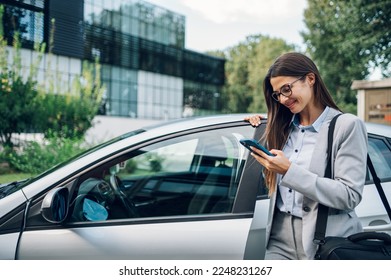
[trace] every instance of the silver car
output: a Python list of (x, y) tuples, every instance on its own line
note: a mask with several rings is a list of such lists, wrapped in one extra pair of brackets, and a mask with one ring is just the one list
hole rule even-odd
[[(243, 138), (260, 138), (266, 128), (264, 123), (256, 128), (243, 121), (244, 115), (218, 116), (186, 119), (137, 130), (114, 139), (93, 149), (30, 180), (0, 185), (0, 259), (206, 259), (262, 259), (264, 255), (265, 231), (269, 201), (263, 180), (261, 167), (238, 141)], [(368, 124), (370, 154), (387, 195), (391, 198), (391, 127)], [(367, 230), (391, 230), (390, 223), (369, 175), (363, 200), (356, 210)]]

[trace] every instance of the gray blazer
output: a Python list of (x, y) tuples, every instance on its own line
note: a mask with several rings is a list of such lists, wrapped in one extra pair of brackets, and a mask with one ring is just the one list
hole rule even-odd
[[(284, 185), (303, 194), (303, 246), (308, 258), (313, 260), (317, 247), (313, 242), (318, 206), (318, 202), (330, 207), (330, 214), (327, 225), (326, 235), (345, 236), (362, 231), (362, 226), (354, 210), (361, 200), (363, 188), (365, 183), (367, 150), (368, 145), (366, 128), (362, 120), (351, 114), (344, 114), (338, 118), (335, 128), (332, 155), (332, 172), (335, 179), (324, 178), (326, 163), (327, 135), (330, 121), (339, 112), (331, 108), (323, 124), (313, 153), (309, 171), (293, 163), (282, 179)], [(276, 202), (276, 191), (271, 197), (270, 208), (266, 233), (266, 245), (268, 244)]]

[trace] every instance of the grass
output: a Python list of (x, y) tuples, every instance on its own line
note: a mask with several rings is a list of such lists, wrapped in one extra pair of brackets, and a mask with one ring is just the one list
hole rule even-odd
[(24, 173), (11, 173), (9, 174), (0, 174), (0, 184), (5, 183), (22, 180), (25, 179), (29, 178), (34, 175), (30, 174)]
[(35, 175), (29, 173), (25, 173), (19, 172), (10, 167), (8, 163), (0, 160), (0, 184), (23, 180), (31, 177)]

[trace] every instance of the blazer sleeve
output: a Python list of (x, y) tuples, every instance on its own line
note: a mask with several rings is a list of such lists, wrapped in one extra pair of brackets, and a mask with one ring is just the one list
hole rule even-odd
[[(367, 148), (368, 142), (367, 133), (364, 122), (352, 114), (344, 114), (338, 120), (335, 128), (332, 155), (332, 168), (334, 179), (324, 178), (324, 174), (317, 174), (292, 163), (286, 174), (283, 177), (281, 182), (283, 185), (293, 189), (301, 193), (306, 197), (330, 207), (343, 210), (352, 210), (361, 202), (363, 188), (365, 183), (366, 171)], [(325, 162), (324, 158), (317, 161), (321, 163)]]

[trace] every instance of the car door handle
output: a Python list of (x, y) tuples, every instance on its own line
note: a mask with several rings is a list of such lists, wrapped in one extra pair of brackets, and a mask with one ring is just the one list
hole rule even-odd
[(382, 224), (384, 225), (368, 226), (367, 226), (362, 229), (366, 232), (373, 231), (391, 231), (391, 224)]

